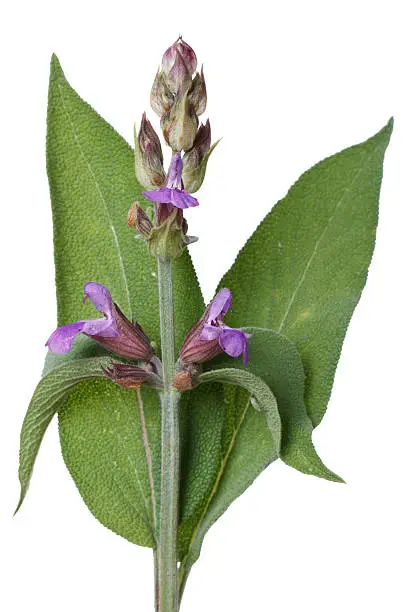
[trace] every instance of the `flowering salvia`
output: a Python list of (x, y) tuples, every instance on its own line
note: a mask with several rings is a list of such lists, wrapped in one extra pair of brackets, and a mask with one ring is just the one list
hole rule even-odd
[[(312, 425), (320, 422), (324, 412), (323, 398), (329, 394), (347, 323), (360, 295), (372, 252), (381, 168), (379, 161), (389, 139), (389, 126), (370, 140), (310, 170), (260, 225), (220, 284), (214, 298), (205, 306), (187, 248), (199, 238), (189, 235), (187, 218), (205, 203), (195, 196), (205, 179), (209, 159), (219, 141), (212, 142), (210, 120), (201, 118), (207, 107), (207, 86), (193, 48), (180, 37), (165, 51), (151, 89), (150, 101), (159, 129), (145, 111), (134, 133), (134, 158), (130, 147), (68, 85), (57, 60), (53, 58), (48, 123), (48, 167), (54, 211), (58, 299), (64, 319), (47, 340), (46, 372), (35, 392), (22, 428), (20, 461), (21, 503), (25, 497), (38, 448), (53, 414), (59, 412), (63, 457), (88, 507), (103, 524), (130, 541), (154, 549), (155, 612), (178, 612), (186, 581), (199, 555), (205, 532), (263, 469), (279, 457), (301, 472), (336, 481), (342, 481), (320, 461), (312, 441)], [(84, 164), (63, 150), (77, 130), (92, 179), (84, 190), (80, 179)], [(95, 306), (95, 317), (79, 319), (72, 296), (81, 291), (77, 278), (86, 280), (83, 297)], [(370, 164), (355, 168), (360, 159), (370, 159)], [(85, 385), (84, 392), (71, 393), (76, 385)], [(63, 134), (69, 116), (69, 140)], [(218, 247), (214, 237), (211, 252)]]

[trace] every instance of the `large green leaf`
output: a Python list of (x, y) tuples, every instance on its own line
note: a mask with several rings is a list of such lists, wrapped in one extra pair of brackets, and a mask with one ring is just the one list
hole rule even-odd
[(302, 175), (283, 200), (279, 202), (265, 218), (243, 248), (229, 272), (225, 275), (220, 284), (231, 289), (234, 296), (234, 310), (227, 323), (240, 327), (245, 323), (278, 331), (294, 341), (299, 351), (305, 368), (306, 378), (305, 400), (309, 416), (315, 426), (322, 420), (330, 395), (335, 371), (348, 324), (363, 289), (374, 246), (383, 160), (392, 130), (392, 120), (373, 138), (324, 160)]
[[(136, 318), (158, 346), (160, 341), (156, 263), (148, 254), (144, 244), (134, 239), (134, 234), (126, 225), (127, 210), (136, 199), (141, 200), (141, 189), (135, 178), (132, 148), (68, 85), (56, 56), (52, 58), (49, 97), (47, 144), (47, 164), (53, 211), (56, 277), (59, 325), (95, 315), (91, 305), (82, 305), (82, 287), (89, 280), (101, 282), (109, 288), (114, 299), (129, 318)], [(80, 384), (67, 398), (60, 413), (60, 437), (64, 459), (86, 503), (97, 518), (108, 527), (132, 541), (144, 545), (153, 545), (150, 525), (142, 529), (135, 520), (135, 512), (144, 515), (152, 495), (142, 435), (141, 411), (135, 392), (123, 390), (105, 380)], [(176, 343), (181, 344), (184, 335), (202, 313), (203, 300), (189, 256), (186, 252), (174, 265)], [(157, 393), (143, 389), (143, 410), (152, 461), (155, 496), (158, 504), (160, 452), (160, 412)], [(73, 353), (65, 357), (47, 357), (46, 371), (57, 363), (93, 354), (96, 344), (82, 339), (76, 343)]]
[[(190, 567), (198, 557), (201, 543), (206, 531), (200, 529), (218, 493), (221, 480), (228, 479), (228, 497), (225, 501), (225, 508), (246, 488), (243, 483), (250, 483), (264, 466), (277, 456), (280, 443), (280, 419), (273, 393), (263, 381), (249, 372), (227, 367), (201, 374), (200, 381), (207, 384), (183, 396), (187, 399), (187, 407), (183, 412), (188, 423), (183, 440), (182, 470), (183, 494), (181, 500), (181, 512), (178, 539), (179, 556), (184, 568)], [(233, 402), (238, 386), (251, 391), (251, 395), (255, 396), (263, 414), (251, 415), (247, 395), (241, 394), (242, 401)], [(247, 457), (246, 473), (239, 473), (229, 464), (240, 451), (241, 445), (243, 454), (250, 450), (251, 436), (253, 445), (251, 458)], [(223, 402), (221, 383), (236, 386), (230, 388), (230, 398)], [(209, 401), (209, 397), (213, 398), (213, 406)], [(220, 383), (216, 385), (208, 383)]]
[[(304, 473), (313, 475), (334, 481), (343, 481), (338, 476), (326, 468), (317, 454), (312, 441), (313, 425), (306, 411), (304, 400), (304, 371), (301, 359), (294, 343), (278, 333), (268, 329), (252, 328), (244, 328), (245, 331), (252, 334), (249, 344), (249, 363), (245, 366), (241, 360), (233, 360), (221, 357), (211, 366), (222, 370), (226, 367), (237, 369), (246, 373), (250, 372), (263, 379), (275, 395), (282, 424), (282, 436), (280, 456), (287, 464)], [(241, 401), (247, 401), (247, 397), (241, 397)]]
[(27, 492), (36, 457), (44, 435), (48, 426), (56, 412), (61, 406), (61, 402), (78, 383), (88, 379), (105, 377), (100, 365), (106, 366), (108, 359), (104, 358), (94, 358), (75, 360), (60, 365), (51, 370), (47, 375), (43, 377), (37, 386), (30, 403), (22, 427), (20, 439), (20, 452), (19, 475), (21, 490), (20, 499), (16, 511), (17, 512), (23, 502)]
[[(200, 508), (201, 512), (194, 515), (193, 520), (181, 522), (179, 533), (180, 579), (180, 591), (183, 592), (186, 581), (192, 566), (199, 557), (202, 543), (207, 531), (237, 497), (242, 494), (263, 470), (278, 457), (275, 444), (264, 413), (253, 409), (247, 391), (238, 387), (224, 385), (223, 424), (221, 442), (219, 450), (219, 461), (213, 482)], [(201, 469), (205, 469), (204, 458)]]

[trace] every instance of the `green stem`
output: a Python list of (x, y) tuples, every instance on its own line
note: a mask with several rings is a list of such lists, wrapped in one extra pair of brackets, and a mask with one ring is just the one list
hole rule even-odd
[(179, 400), (180, 394), (174, 390), (172, 386), (175, 370), (174, 327), (172, 278), (172, 265), (169, 260), (158, 258), (158, 275), (161, 339), (163, 372), (163, 391), (161, 395), (162, 412), (161, 471), (161, 500), (160, 509), (159, 540), (157, 553), (158, 573), (158, 606), (159, 612), (176, 612), (178, 608), (177, 559), (177, 540), (179, 485)]

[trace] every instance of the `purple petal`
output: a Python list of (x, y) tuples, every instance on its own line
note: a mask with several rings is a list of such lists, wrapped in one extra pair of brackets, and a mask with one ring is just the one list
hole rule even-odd
[(59, 327), (51, 335), (47, 341), (46, 344), (51, 351), (55, 353), (68, 353), (71, 349), (75, 337), (82, 331), (85, 321), (78, 321), (78, 322)]
[(174, 189), (170, 191), (172, 191), (171, 202), (174, 206), (180, 209), (183, 209), (198, 206), (199, 204), (198, 200), (191, 195), (187, 192), (183, 190), (178, 189)]
[(204, 324), (204, 325), (200, 333), (200, 339), (203, 340), (213, 340), (219, 338), (222, 333), (222, 329), (218, 327), (212, 325)]
[(221, 348), (229, 355), (233, 357), (238, 357), (243, 354), (244, 363), (247, 363), (248, 359), (248, 347), (247, 343), (246, 334), (242, 330), (233, 328), (223, 327), (221, 335), (219, 341)]
[(181, 179), (183, 167), (183, 163), (180, 152), (177, 152), (172, 158), (169, 169), (168, 176), (166, 184), (168, 188), (176, 188), (181, 189), (182, 184)]
[(231, 310), (232, 295), (229, 289), (223, 287), (217, 294), (211, 303), (208, 313), (207, 318), (208, 323), (214, 322), (218, 319), (222, 320), (225, 315), (230, 308)]
[(84, 296), (85, 294), (84, 302), (89, 298), (93, 304), (98, 311), (104, 313), (106, 316), (111, 317), (113, 316), (113, 301), (111, 295), (109, 291), (103, 284), (95, 282), (89, 282), (84, 285)]
[(147, 192), (143, 192), (143, 196), (157, 203), (164, 204), (171, 204), (176, 207), (182, 209), (196, 206), (199, 204), (197, 199), (192, 196), (185, 191), (180, 189), (172, 189), (168, 187), (163, 187), (156, 190)]
[(80, 333), (84, 333), (90, 336), (115, 337), (119, 335), (114, 318), (103, 318), (80, 321), (57, 328), (46, 342), (46, 346), (53, 352), (58, 353), (67, 353), (71, 350), (74, 339)]

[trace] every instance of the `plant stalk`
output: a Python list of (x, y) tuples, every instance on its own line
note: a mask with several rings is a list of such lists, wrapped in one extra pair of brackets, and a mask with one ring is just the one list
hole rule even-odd
[(161, 394), (162, 416), (161, 457), (161, 496), (158, 545), (157, 554), (158, 576), (158, 602), (156, 606), (159, 612), (178, 612), (177, 555), (177, 535), (179, 491), (179, 405), (180, 394), (173, 389), (172, 385), (175, 372), (175, 349), (173, 296), (172, 283), (172, 265), (170, 260), (158, 258), (158, 275), (160, 318), (163, 376), (163, 384), (164, 388)]

